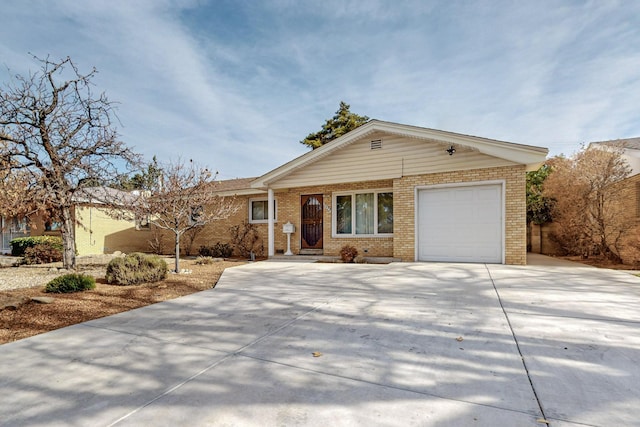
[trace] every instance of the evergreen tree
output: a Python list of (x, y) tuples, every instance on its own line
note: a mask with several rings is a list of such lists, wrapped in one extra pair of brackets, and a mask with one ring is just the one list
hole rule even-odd
[(361, 116), (350, 111), (350, 105), (341, 100), (339, 108), (331, 119), (327, 119), (321, 130), (315, 133), (309, 134), (301, 143), (315, 149), (353, 130), (369, 121), (369, 117), (365, 116)]

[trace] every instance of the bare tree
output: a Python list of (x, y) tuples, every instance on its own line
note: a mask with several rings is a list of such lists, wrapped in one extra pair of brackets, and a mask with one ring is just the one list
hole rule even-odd
[(197, 166), (193, 161), (185, 162), (179, 160), (161, 167), (160, 180), (149, 192), (141, 192), (140, 198), (133, 205), (131, 209), (116, 213), (116, 215), (134, 215), (139, 218), (146, 218), (152, 225), (173, 233), (175, 248), (175, 272), (180, 272), (180, 240), (185, 233), (216, 220), (225, 219), (237, 211), (238, 207), (233, 198), (218, 196), (215, 192), (216, 186), (215, 177), (208, 169)]
[(558, 224), (555, 239), (567, 253), (585, 256), (600, 254), (613, 262), (622, 263), (620, 251), (624, 236), (635, 224), (634, 218), (635, 212), (630, 212), (625, 205), (625, 198), (629, 196), (622, 182), (630, 173), (630, 168), (622, 156), (622, 151), (614, 146), (606, 149), (583, 149), (571, 158), (557, 157), (549, 162), (552, 171), (545, 181), (543, 195), (553, 200), (552, 216), (554, 222)]
[(22, 197), (11, 197), (4, 209), (13, 214), (23, 214), (47, 208), (62, 222), (63, 262), (65, 268), (75, 268), (75, 220), (72, 213), (74, 195), (77, 191), (111, 179), (117, 175), (119, 167), (134, 165), (139, 158), (120, 141), (113, 122), (115, 117), (114, 104), (102, 93), (97, 95), (92, 92), (92, 80), (96, 74), (96, 68), (84, 75), (69, 57), (56, 62), (34, 57), (40, 64), (40, 70), (25, 77), (18, 75), (0, 91), (0, 142), (6, 145), (2, 146), (4, 160), (3, 175), (11, 178), (8, 185), (14, 189), (18, 188)]

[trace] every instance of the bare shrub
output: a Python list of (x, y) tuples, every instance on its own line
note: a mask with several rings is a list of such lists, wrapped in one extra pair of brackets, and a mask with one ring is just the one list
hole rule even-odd
[(357, 249), (353, 246), (349, 245), (346, 245), (341, 248), (340, 252), (341, 260), (346, 263), (351, 263), (355, 261), (353, 260), (357, 257), (358, 253)]
[(263, 247), (257, 227), (253, 224), (243, 221), (243, 224), (230, 227), (231, 242), (241, 256), (246, 257), (250, 257), (251, 253), (258, 255), (263, 255)]

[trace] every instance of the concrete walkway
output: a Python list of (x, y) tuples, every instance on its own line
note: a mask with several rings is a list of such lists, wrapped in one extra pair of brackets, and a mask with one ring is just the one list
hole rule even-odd
[(422, 263), (379, 265), (307, 264), (279, 262), (264, 262), (228, 269), (215, 289), (0, 346), (0, 425), (14, 426), (63, 425), (119, 426), (232, 425), (324, 426), (331, 425), (528, 426), (640, 426), (637, 410), (640, 405), (640, 279), (627, 273), (571, 265), (545, 265), (544, 261), (525, 267), (495, 265)]

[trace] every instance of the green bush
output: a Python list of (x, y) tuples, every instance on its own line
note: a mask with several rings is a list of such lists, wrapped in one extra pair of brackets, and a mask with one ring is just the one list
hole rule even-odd
[(231, 245), (226, 243), (219, 242), (212, 246), (201, 246), (198, 251), (199, 255), (203, 257), (222, 258), (227, 258), (231, 257), (233, 253), (233, 249)]
[(48, 283), (45, 288), (45, 292), (52, 293), (70, 293), (93, 289), (96, 287), (96, 282), (94, 277), (81, 274), (72, 273), (61, 276), (55, 278)]
[(41, 264), (62, 261), (63, 257), (62, 250), (50, 243), (42, 243), (25, 249), (24, 256), (24, 260), (25, 264)]
[(62, 238), (57, 236), (33, 236), (31, 237), (27, 237), (15, 238), (10, 241), (11, 249), (11, 254), (14, 256), (24, 256), (26, 249), (41, 244), (48, 244), (62, 251), (63, 247)]
[(166, 278), (167, 274), (167, 264), (163, 259), (156, 255), (148, 255), (140, 253), (133, 253), (121, 258), (116, 258), (109, 262), (106, 271), (106, 282), (122, 285), (133, 285), (143, 283), (148, 283), (160, 281)]

